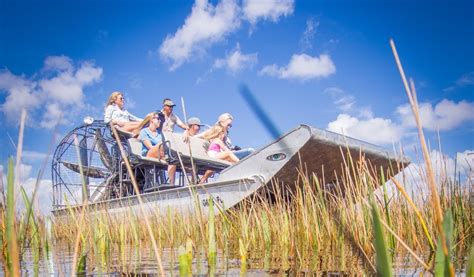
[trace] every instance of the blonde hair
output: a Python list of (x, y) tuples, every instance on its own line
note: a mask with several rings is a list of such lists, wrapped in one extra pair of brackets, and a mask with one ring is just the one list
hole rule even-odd
[(221, 126), (219, 125), (215, 125), (212, 127), (204, 133), (203, 132), (202, 138), (206, 140), (211, 140), (217, 138), (221, 133), (225, 133), (225, 129)]
[(225, 113), (221, 114), (218, 118), (217, 124), (220, 124), (226, 120), (229, 119), (233, 120), (233, 116), (229, 113)]
[(155, 111), (155, 112), (148, 113), (136, 129), (136, 130), (140, 130), (148, 126), (150, 121), (156, 115), (158, 115), (161, 122), (160, 128), (163, 126), (164, 122), (164, 118), (163, 114), (159, 111)]
[(105, 110), (109, 105), (112, 105), (116, 100), (118, 96), (122, 96), (123, 98), (123, 93), (119, 91), (116, 91), (112, 92), (105, 106)]

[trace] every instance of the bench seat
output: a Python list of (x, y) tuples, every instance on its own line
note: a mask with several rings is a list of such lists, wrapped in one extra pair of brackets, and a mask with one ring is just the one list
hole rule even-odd
[(208, 169), (216, 171), (220, 171), (232, 165), (230, 162), (210, 157), (207, 153), (208, 142), (200, 138), (190, 137), (190, 141), (189, 144), (185, 143), (182, 133), (178, 133), (164, 132), (163, 135), (165, 142), (165, 152), (167, 155), (166, 159), (158, 159), (141, 156), (142, 148), (142, 143), (137, 138), (129, 137), (127, 139), (131, 153), (137, 158), (140, 163), (155, 165), (166, 166), (170, 163), (180, 165), (181, 161), (186, 168), (191, 166), (191, 157), (199, 172)]
[(193, 137), (189, 137), (189, 144), (184, 142), (184, 137), (182, 133), (178, 133), (164, 132), (163, 134), (167, 144), (169, 144), (170, 155), (172, 159), (180, 159), (176, 156), (180, 155), (183, 162), (186, 166), (191, 164), (191, 157), (192, 157), (194, 164), (200, 167), (206, 167), (210, 169), (219, 171), (233, 165), (229, 162), (224, 160), (210, 157), (207, 153), (207, 149), (209, 144), (206, 140), (199, 138)]
[(131, 154), (132, 154), (137, 158), (139, 162), (147, 164), (156, 165), (166, 166), (169, 164), (164, 160), (154, 158), (146, 157), (145, 157), (141, 155), (142, 149), (142, 145), (141, 141), (136, 138), (131, 137), (133, 138), (128, 138), (128, 143), (130, 148)]

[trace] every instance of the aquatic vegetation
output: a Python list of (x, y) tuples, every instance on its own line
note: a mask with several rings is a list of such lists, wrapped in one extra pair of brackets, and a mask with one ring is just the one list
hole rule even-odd
[[(160, 252), (177, 249), (168, 254), (187, 272), (196, 273), (196, 266), (193, 262), (193, 250), (207, 249), (208, 266), (216, 262), (218, 267), (222, 267), (215, 255), (220, 256), (225, 255), (227, 261), (236, 260), (243, 270), (254, 267), (272, 269), (300, 271), (339, 270), (339, 265), (355, 261), (357, 265), (351, 269), (369, 272), (376, 268), (375, 253), (379, 248), (376, 237), (382, 232), (386, 239), (393, 234), (381, 225), (390, 217), (392, 224), (390, 228), (397, 237), (393, 242), (386, 241), (387, 260), (394, 261), (409, 254), (407, 248), (417, 253), (420, 259), (432, 269), (440, 264), (429, 257), (433, 250), (429, 239), (439, 236), (431, 202), (421, 201), (422, 194), (416, 192), (409, 196), (400, 181), (392, 180), (398, 189), (396, 194), (391, 195), (390, 201), (385, 201), (372, 191), (382, 181), (372, 177), (367, 163), (349, 164), (346, 169), (357, 173), (351, 177), (347, 176), (338, 182), (335, 191), (329, 192), (323, 188), (321, 178), (300, 174), (298, 190), (291, 192), (284, 191), (276, 181), (269, 192), (253, 196), (235, 208), (204, 221), (197, 216), (184, 216), (170, 213), (163, 219), (158, 213), (147, 216)], [(19, 227), (19, 218), (26, 222), (20, 235), (13, 241), (6, 235), (11, 229), (2, 228), (3, 260), (12, 259), (11, 242), (21, 247), (18, 253), (24, 253), (24, 248), (39, 249), (36, 245), (47, 246), (47, 256), (35, 251), (33, 264), (37, 264), (50, 254), (56, 263), (64, 262), (59, 251), (50, 251), (63, 246), (78, 252), (77, 271), (84, 270), (88, 272), (140, 272), (139, 260), (153, 258), (150, 235), (142, 216), (131, 211), (119, 217), (104, 210), (94, 214), (85, 213), (79, 229), (80, 214), (66, 218), (55, 218), (52, 224), (52, 236), (48, 239), (46, 220), (29, 208), (30, 216), (25, 212), (21, 217), (14, 217), (15, 225), (11, 221), (1, 221)], [(443, 211), (453, 210), (452, 216), (444, 216), (455, 228), (445, 228), (444, 233), (451, 238), (449, 255), (457, 264), (458, 270), (465, 267), (463, 260), (469, 252), (472, 244), (473, 208), (469, 201), (472, 194), (472, 184), (462, 185), (449, 179), (438, 186), (440, 191), (451, 191), (442, 197), (441, 206)], [(337, 262), (327, 263), (321, 260), (328, 253), (342, 258)], [(373, 212), (374, 207), (383, 215), (375, 228)], [(371, 205), (365, 204), (370, 194), (375, 198)], [(6, 218), (8, 213), (2, 209), (2, 218)], [(79, 235), (81, 247), (75, 247)], [(209, 209), (215, 210), (215, 205), (210, 205)], [(194, 258), (198, 258), (203, 253), (197, 253)], [(437, 251), (441, 251), (439, 241)], [(13, 270), (12, 266), (3, 270)]]
[[(420, 124), (419, 133), (426, 167), (421, 185), (430, 189), (428, 196), (422, 189), (393, 178), (386, 180), (391, 174), (372, 167), (363, 156), (355, 158), (341, 150), (344, 159), (338, 179), (328, 189), (325, 177), (305, 172), (303, 164), (293, 170), (298, 173), (294, 190), (286, 189), (277, 179), (261, 192), (250, 197), (232, 209), (223, 211), (212, 198), (208, 199), (208, 218), (203, 218), (200, 204), (196, 208), (197, 213), (188, 215), (176, 213), (169, 208), (166, 215), (129, 210), (119, 215), (104, 210), (94, 210), (85, 203), (80, 209), (68, 208), (70, 216), (51, 219), (37, 214), (33, 206), (35, 194), (29, 198), (19, 184), (15, 184), (13, 159), (9, 160), (6, 191), (2, 191), (7, 204), (0, 207), (0, 236), (2, 271), (10, 275), (18, 275), (31, 263), (35, 276), (41, 273), (63, 275), (78, 273), (161, 273), (177, 271), (180, 275), (227, 272), (229, 268), (239, 268), (241, 275), (255, 267), (269, 271), (294, 272), (362, 272), (390, 276), (404, 266), (399, 260), (413, 261), (409, 268), (441, 275), (450, 275), (465, 270), (472, 275), (474, 259), (473, 236), (474, 211), (472, 203), (473, 187), (471, 178), (462, 183), (460, 179), (443, 178), (436, 182)], [(401, 74), (416, 118), (419, 118), (413, 82), (410, 87), (403, 73)], [(19, 188), (26, 208), (21, 214), (16, 213), (14, 192)], [(32, 262), (25, 260), (27, 251), (33, 254)], [(137, 185), (133, 182), (136, 195), (141, 196)]]

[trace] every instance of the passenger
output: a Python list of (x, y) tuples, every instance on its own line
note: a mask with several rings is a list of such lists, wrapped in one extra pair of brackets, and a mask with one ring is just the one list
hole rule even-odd
[(136, 135), (139, 131), (138, 127), (140, 126), (142, 119), (135, 116), (131, 114), (126, 110), (124, 108), (124, 100), (123, 93), (118, 91), (114, 91), (110, 96), (107, 102), (105, 109), (104, 117), (104, 121), (107, 125), (110, 121), (111, 122), (122, 130), (129, 132), (132, 132)]
[(161, 150), (162, 139), (161, 132), (161, 126), (163, 115), (159, 112), (153, 112), (147, 127), (143, 128), (140, 132), (139, 139), (142, 143), (142, 156), (159, 159), (164, 156)]
[(253, 148), (247, 148), (243, 149), (238, 146), (233, 145), (229, 136), (229, 132), (231, 127), (232, 127), (233, 117), (230, 113), (222, 113), (218, 118), (218, 122), (217, 120), (216, 125), (219, 125), (223, 127), (226, 131), (226, 135), (224, 139), (224, 142), (227, 147), (240, 159), (242, 159), (255, 151)]
[[(169, 98), (165, 98), (163, 101), (163, 107), (161, 111), (164, 116), (165, 116), (165, 120), (162, 124), (162, 130), (168, 132), (174, 132), (174, 126), (177, 125), (186, 130), (187, 130), (189, 129), (179, 118), (179, 117), (174, 114), (173, 111), (174, 106), (176, 106)], [(146, 116), (138, 127), (140, 130), (145, 126), (147, 125), (150, 120), (152, 116), (152, 112)], [(186, 131), (184, 136), (186, 136), (190, 135)]]
[[(166, 132), (174, 132), (174, 126), (177, 125), (183, 129), (185, 130), (185, 136), (188, 136), (188, 126), (181, 121), (178, 116), (176, 116), (173, 112), (173, 108), (176, 106), (172, 100), (166, 97), (163, 101), (163, 107), (161, 111), (164, 115), (164, 120), (162, 130)], [(169, 165), (168, 170), (169, 174), (170, 184), (174, 184), (175, 179), (176, 165)]]
[[(187, 124), (189, 127), (189, 128), (188, 132), (189, 136), (197, 136), (199, 133), (201, 126), (203, 126), (201, 123), (200, 119), (196, 117), (192, 117), (188, 119)], [(214, 173), (212, 170), (206, 170), (206, 171), (199, 181), (200, 184), (206, 183), (208, 178)]]
[(203, 125), (201, 123), (200, 119), (196, 117), (192, 117), (188, 119), (187, 123), (189, 130), (188, 128), (188, 132), (189, 136), (194, 136), (198, 134), (200, 130), (200, 129)]
[[(140, 132), (139, 139), (142, 143), (142, 155), (151, 158), (161, 159), (164, 158), (164, 150), (162, 146), (162, 122), (164, 122), (164, 115), (159, 111), (150, 114), (150, 119), (147, 127), (143, 128)], [(169, 183), (173, 185), (175, 181), (176, 165), (168, 165), (168, 169)]]
[(173, 112), (173, 108), (176, 106), (172, 100), (166, 97), (163, 101), (163, 106), (162, 110), (161, 110), (165, 117), (165, 121), (163, 124), (163, 131), (170, 132), (174, 132), (174, 126), (177, 125), (183, 129), (188, 131), (188, 126), (181, 121), (178, 116), (176, 116)]
[(204, 134), (203, 138), (210, 141), (210, 144), (208, 150), (208, 154), (210, 157), (224, 160), (228, 161), (232, 163), (237, 163), (240, 159), (225, 145), (224, 140), (226, 136), (226, 130), (222, 126), (218, 125), (214, 125), (209, 131)]

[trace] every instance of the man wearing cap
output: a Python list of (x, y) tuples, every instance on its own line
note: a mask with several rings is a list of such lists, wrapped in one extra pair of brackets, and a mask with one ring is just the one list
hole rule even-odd
[[(192, 117), (188, 119), (187, 123), (189, 127), (188, 132), (189, 136), (197, 136), (200, 130), (201, 126), (204, 126), (201, 123), (200, 119), (196, 117)], [(200, 179), (199, 183), (202, 184), (206, 183), (208, 178), (214, 173), (212, 170), (206, 170), (206, 171), (202, 177)]]
[[(181, 121), (178, 116), (173, 113), (174, 106), (176, 106), (172, 100), (166, 97), (163, 101), (163, 107), (161, 111), (164, 116), (164, 121), (162, 127), (162, 131), (167, 132), (174, 132), (174, 126), (177, 125), (185, 130), (186, 136), (188, 131), (188, 126)], [(176, 165), (168, 165), (169, 183), (174, 185), (175, 179)]]
[(187, 123), (189, 130), (188, 128), (188, 132), (189, 136), (194, 136), (198, 134), (202, 125), (200, 119), (196, 117), (192, 117), (188, 119)]
[(172, 100), (166, 97), (163, 101), (163, 106), (162, 110), (161, 110), (165, 117), (165, 120), (163, 124), (163, 131), (168, 132), (174, 132), (174, 126), (177, 125), (183, 129), (188, 131), (188, 126), (181, 121), (178, 116), (177, 116), (173, 113), (173, 109), (175, 105), (176, 106)]

